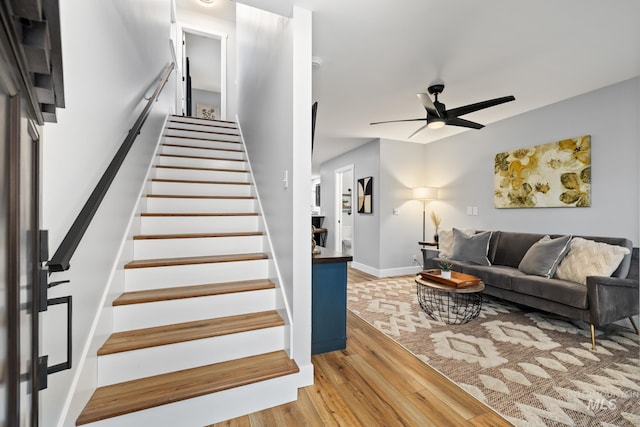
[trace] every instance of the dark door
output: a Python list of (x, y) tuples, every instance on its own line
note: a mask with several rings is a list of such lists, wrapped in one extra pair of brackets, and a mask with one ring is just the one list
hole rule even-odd
[(190, 71), (190, 64), (188, 56), (186, 59), (186, 106), (187, 116), (192, 116), (192, 85)]
[(4, 231), (0, 240), (0, 250), (3, 257), (0, 270), (0, 289), (7, 298), (0, 301), (3, 334), (6, 338), (6, 346), (0, 350), (0, 359), (7, 376), (1, 376), (1, 386), (6, 397), (1, 424), (11, 426), (38, 426), (38, 398), (35, 371), (39, 348), (37, 299), (34, 295), (39, 271), (38, 235), (39, 225), (39, 150), (38, 131), (29, 118), (20, 95), (10, 96), (5, 87), (0, 87), (0, 120), (3, 132), (1, 161), (3, 166), (0, 178), (2, 184), (0, 218)]

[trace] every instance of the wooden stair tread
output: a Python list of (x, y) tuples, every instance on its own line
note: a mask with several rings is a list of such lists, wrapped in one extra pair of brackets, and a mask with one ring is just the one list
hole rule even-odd
[(228, 185), (252, 185), (248, 182), (226, 181), (220, 181), (198, 180), (172, 179), (152, 178), (152, 182), (180, 183), (193, 184), (214, 184), (219, 185), (217, 184)]
[(133, 240), (144, 240), (167, 239), (178, 239), (201, 238), (235, 237), (260, 236), (264, 235), (264, 233), (259, 231), (251, 232), (234, 232), (212, 233), (195, 233), (173, 234), (163, 234), (141, 235), (137, 235), (133, 237)]
[(166, 154), (162, 153), (158, 156), (171, 157), (181, 158), (198, 159), (211, 160), (226, 161), (241, 162), (245, 162), (247, 161), (243, 159), (223, 158), (214, 157), (200, 156), (184, 155), (170, 154)]
[(189, 341), (226, 335), (267, 328), (276, 327), (284, 325), (284, 321), (276, 310), (259, 312), (218, 318), (201, 320), (113, 333), (105, 342), (97, 352), (99, 356)]
[(174, 195), (164, 194), (147, 194), (146, 197), (153, 198), (178, 198), (201, 199), (255, 199), (255, 196), (236, 196), (226, 195), (222, 196), (202, 195), (178, 195), (172, 194)]
[(249, 173), (249, 171), (245, 170), (232, 169), (218, 168), (210, 168), (198, 167), (182, 166), (160, 165), (155, 165), (154, 168), (173, 169), (195, 170), (202, 171), (207, 171), (228, 172), (245, 173)]
[(210, 284), (186, 286), (181, 286), (172, 288), (158, 289), (130, 292), (125, 292), (113, 301), (112, 305), (115, 306), (162, 301), (218, 295), (269, 289), (274, 289), (275, 285), (271, 280), (265, 279), (258, 279), (256, 280), (251, 280)]
[(185, 129), (173, 127), (167, 127), (167, 130), (185, 131), (188, 132), (196, 132), (210, 134), (216, 134), (234, 136), (238, 136), (237, 132), (232, 133), (226, 132), (220, 132), (205, 130), (189, 129)]
[[(177, 119), (192, 119), (197, 120), (203, 122), (209, 122), (207, 123), (217, 122), (233, 124), (235, 125), (237, 123), (234, 121), (225, 120), (217, 119), (208, 119), (199, 117), (191, 116), (180, 115), (172, 114), (171, 116)], [(171, 119), (172, 122), (176, 119)]]
[(260, 215), (256, 212), (229, 213), (223, 213), (225, 212), (221, 213), (141, 213), (141, 216), (154, 217), (170, 217), (183, 216), (190, 217), (207, 216), (211, 216), (215, 217), (220, 216), (226, 217), (227, 216), (256, 216)]
[(164, 143), (163, 146), (181, 148), (196, 149), (209, 150), (229, 152), (242, 153), (244, 153), (244, 150), (240, 149), (221, 148), (211, 147), (204, 147), (189, 145), (180, 144)]
[(158, 267), (201, 264), (225, 262), (247, 261), (267, 259), (267, 255), (263, 253), (249, 253), (245, 254), (238, 254), (222, 255), (206, 256), (184, 257), (135, 260), (128, 263), (124, 266), (125, 269)]
[(145, 409), (246, 385), (299, 372), (297, 365), (282, 350), (274, 352), (170, 373), (98, 388), (89, 401), (76, 421), (76, 425), (81, 425)]
[(175, 138), (186, 139), (195, 140), (206, 141), (219, 142), (232, 143), (241, 144), (241, 142), (237, 141), (233, 141), (221, 139), (204, 138), (189, 136), (169, 135), (165, 134), (163, 136), (166, 138)]

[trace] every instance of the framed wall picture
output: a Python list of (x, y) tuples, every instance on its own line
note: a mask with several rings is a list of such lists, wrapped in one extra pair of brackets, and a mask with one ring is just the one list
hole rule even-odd
[(358, 213), (370, 214), (373, 213), (373, 178), (371, 177), (364, 178), (358, 179)]

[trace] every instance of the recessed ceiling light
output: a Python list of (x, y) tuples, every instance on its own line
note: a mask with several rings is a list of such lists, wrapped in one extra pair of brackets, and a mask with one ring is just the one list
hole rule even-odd
[(200, 0), (200, 2), (207, 6), (213, 4), (214, 2), (214, 0)]

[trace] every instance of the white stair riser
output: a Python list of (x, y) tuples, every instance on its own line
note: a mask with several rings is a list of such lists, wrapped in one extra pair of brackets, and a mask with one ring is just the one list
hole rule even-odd
[(259, 290), (171, 300), (115, 306), (113, 310), (113, 318), (114, 332), (125, 331), (199, 320), (237, 315), (272, 310), (276, 309), (276, 289)]
[(255, 199), (195, 199), (173, 198), (149, 197), (147, 200), (147, 212), (152, 213), (250, 213), (255, 212), (256, 207)]
[(198, 256), (232, 254), (264, 252), (265, 246), (265, 238), (261, 235), (254, 236), (241, 236), (201, 238), (153, 239), (142, 239), (134, 240), (134, 259), (144, 259), (167, 258), (178, 256)]
[(249, 177), (249, 173), (245, 172), (205, 170), (186, 169), (155, 167), (153, 171), (154, 178), (165, 179), (200, 180), (209, 181), (247, 182), (250, 182)]
[(213, 127), (218, 127), (231, 130), (232, 131), (237, 131), (237, 125), (234, 121), (212, 120), (206, 120), (190, 117), (172, 117), (169, 121), (168, 127), (187, 128), (200, 128), (209, 129)]
[(259, 217), (255, 216), (245, 216), (223, 217), (142, 217), (141, 224), (141, 234), (173, 234), (196, 233), (219, 233), (232, 231), (237, 232), (246, 232), (259, 231)]
[(147, 377), (250, 356), (284, 349), (284, 326), (280, 326), (238, 333), (147, 348), (102, 356), (98, 356), (98, 387)]
[(152, 194), (181, 195), (195, 195), (218, 196), (251, 196), (252, 190), (251, 185), (241, 184), (215, 184), (172, 182), (152, 181)]
[(224, 130), (219, 133), (209, 133), (212, 131), (202, 132), (186, 130), (167, 129), (165, 133), (166, 136), (179, 136), (184, 137), (195, 138), (203, 140), (211, 140), (232, 141), (239, 142), (240, 138), (238, 134), (233, 134), (233, 131), (229, 130)]
[(125, 292), (166, 288), (180, 286), (262, 279), (268, 277), (269, 259), (260, 260), (214, 263), (187, 265), (125, 269)]
[(298, 374), (293, 374), (252, 384), (169, 404), (108, 419), (89, 424), (88, 427), (129, 427), (152, 426), (178, 426), (193, 427), (207, 425), (238, 417), (290, 402), (297, 400)]
[(200, 148), (195, 148), (182, 146), (178, 147), (171, 145), (164, 145), (160, 147), (160, 152), (164, 154), (172, 154), (192, 156), (223, 158), (238, 159), (244, 159), (244, 152), (235, 150), (233, 151), (227, 150)]
[(229, 125), (203, 125), (173, 122), (167, 126), (172, 130), (176, 130), (199, 131), (208, 133), (212, 132), (219, 133), (226, 133), (230, 134), (239, 135), (238, 129), (234, 127), (230, 127)]
[(179, 157), (165, 156), (159, 155), (155, 164), (171, 166), (196, 167), (214, 169), (229, 169), (247, 171), (247, 165), (246, 161), (221, 160), (203, 159), (197, 158)]
[(170, 144), (185, 145), (201, 147), (206, 148), (215, 148), (224, 149), (239, 150), (243, 150), (243, 146), (241, 143), (234, 141), (223, 141), (203, 140), (191, 138), (181, 138), (168, 136), (164, 136), (164, 143)]

